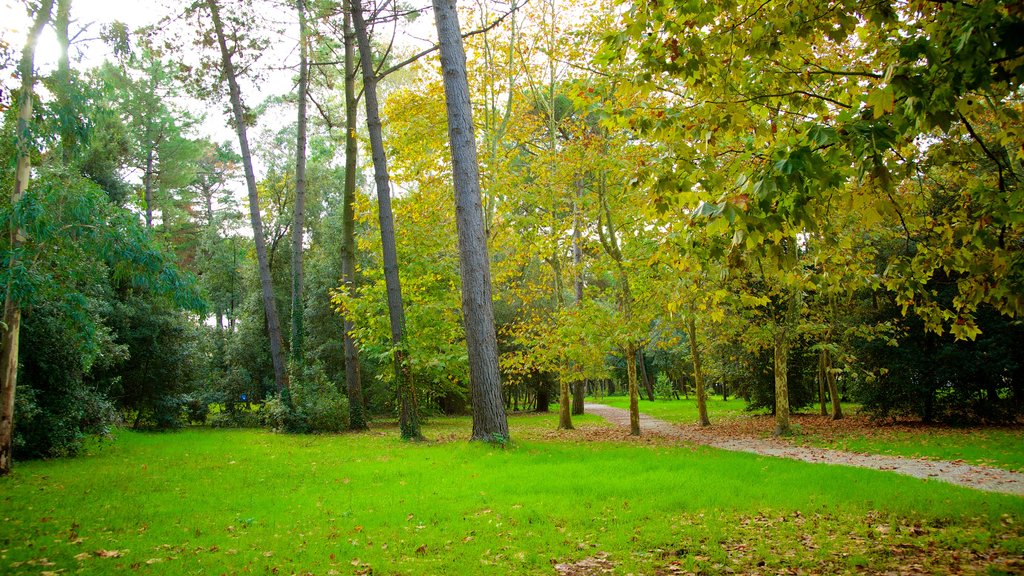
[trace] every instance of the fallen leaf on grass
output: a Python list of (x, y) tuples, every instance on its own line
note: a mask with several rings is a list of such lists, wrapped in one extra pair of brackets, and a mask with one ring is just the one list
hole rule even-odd
[(100, 558), (118, 558), (122, 556), (125, 551), (117, 550), (104, 550), (103, 549), (94, 551), (94, 555)]
[(561, 563), (553, 565), (555, 570), (560, 576), (595, 576), (614, 573), (614, 564), (607, 559), (607, 554), (602, 552), (592, 557), (586, 558), (573, 563)]
[(84, 552), (74, 556), (74, 559), (78, 561), (82, 561), (87, 559), (91, 557), (91, 554), (88, 552)]

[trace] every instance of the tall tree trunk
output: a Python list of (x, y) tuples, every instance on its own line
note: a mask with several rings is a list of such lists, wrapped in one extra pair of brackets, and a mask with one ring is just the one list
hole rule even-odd
[[(50, 19), (54, 0), (43, 0), (37, 13), (23, 49), (19, 65), (21, 86), (18, 97), (19, 112), (16, 129), (16, 166), (14, 188), (11, 195), (11, 204), (15, 205), (22, 199), (29, 185), (31, 176), (31, 151), (32, 139), (31, 128), (35, 78), (34, 71), (34, 59), (37, 42), (44, 27)], [(4, 326), (0, 326), (2, 333), (2, 351), (0, 356), (3, 366), (0, 375), (0, 475), (9, 474), (12, 464), (12, 450), (14, 407), (18, 368), (21, 311), (20, 294), (16, 293), (13, 283), (9, 280), (5, 288), (4, 309)], [(18, 267), (17, 248), (25, 241), (24, 232), (11, 222), (8, 231), (11, 249), (8, 263), (10, 272)]]
[[(622, 253), (620, 249), (608, 204), (605, 197), (604, 175), (603, 173), (597, 189), (600, 206), (597, 225), (599, 239), (606, 253), (615, 261), (620, 288), (620, 304), (624, 321), (628, 326), (632, 321), (632, 309), (633, 303), (628, 274), (625, 267)], [(634, 340), (630, 340), (626, 343), (624, 359), (627, 367), (627, 373), (631, 430), (631, 435), (640, 435), (638, 392), (635, 359), (639, 344)]]
[[(344, 58), (345, 62), (345, 89), (346, 117), (345, 152), (346, 156), (343, 211), (342, 277), (348, 297), (356, 297), (354, 210), (357, 169), (357, 142), (356, 138), (357, 102), (355, 91), (355, 77), (357, 73), (355, 62), (355, 38), (352, 24), (351, 5), (346, 1)], [(368, 425), (363, 398), (358, 350), (353, 335), (354, 325), (349, 314), (343, 317), (343, 334), (347, 391), (349, 403), (349, 429), (355, 431), (368, 429)]]
[(64, 165), (70, 165), (73, 156), (75, 145), (75, 128), (74, 123), (71, 119), (76, 117), (71, 100), (71, 76), (69, 54), (70, 40), (69, 29), (71, 0), (58, 0), (54, 20), (54, 27), (58, 41), (59, 51), (56, 74), (57, 100), (60, 115), (66, 118), (61, 122), (60, 133), (61, 154)]
[(774, 338), (774, 369), (775, 391), (775, 425), (774, 436), (787, 435), (791, 433), (789, 400), (788, 395), (788, 360), (789, 344), (787, 330), (787, 321), (776, 322)]
[(827, 351), (823, 348), (819, 354), (817, 376), (818, 390), (820, 410), (820, 416), (828, 416), (826, 404), (825, 391), (826, 382), (825, 369), (825, 358)]
[(560, 395), (559, 402), (559, 420), (558, 429), (572, 430), (574, 427), (572, 423), (571, 410), (570, 383), (564, 378), (559, 378)]
[(274, 294), (260, 211), (258, 193), (242, 106), (240, 90), (220, 15), (220, 9), (216, 0), (206, 0), (206, 4), (210, 12), (221, 54), (224, 75), (228, 83), (234, 123), (239, 142), (247, 187), (251, 222), (257, 258), (263, 301), (276, 385), (279, 392), (284, 392), (288, 384), (283, 342), (277, 307)]
[(394, 365), (399, 403), (399, 420), (402, 438), (410, 440), (419, 440), (423, 438), (420, 428), (415, 390), (404, 341), (405, 318), (403, 301), (399, 277), (393, 213), (391, 208), (390, 181), (384, 147), (377, 92), (377, 83), (367, 28), (360, 0), (351, 0), (353, 22), (359, 49), (361, 67), (363, 75), (363, 91), (377, 192), (378, 211), (385, 279), (394, 354)]
[(710, 422), (708, 416), (706, 398), (706, 392), (701, 355), (699, 349), (695, 319), (691, 309), (691, 314), (687, 321), (687, 331), (690, 342), (691, 353), (694, 370), (694, 377), (699, 418), (699, 424), (702, 426), (709, 426)]
[(625, 352), (629, 399), (630, 425), (630, 433), (635, 436), (639, 436), (641, 432), (640, 428), (638, 400), (639, 396), (638, 390), (635, 360), (636, 356), (636, 345), (631, 342), (626, 347)]
[(303, 252), (305, 221), (306, 164), (307, 144), (307, 101), (308, 79), (308, 37), (305, 0), (296, 0), (299, 26), (299, 46), (300, 60), (298, 85), (297, 136), (295, 183), (295, 197), (292, 230), (291, 279), (291, 331), (290, 354), (292, 361), (298, 364), (300, 372), (304, 356), (304, 329), (303, 324), (304, 302), (303, 296), (304, 288)]
[(150, 107), (142, 112), (141, 120), (144, 124), (143, 139), (143, 145), (146, 149), (146, 162), (143, 175), (145, 214), (146, 227), (151, 229), (153, 225), (154, 199), (154, 180), (156, 172), (157, 151), (156, 149), (161, 139), (158, 129), (154, 127), (155, 122), (154, 115), (158, 113), (152, 98), (156, 98), (157, 74), (155, 63), (148, 68), (148, 81), (150, 93), (146, 101)]
[(580, 415), (584, 414), (585, 398), (587, 392), (588, 380), (582, 380), (573, 383), (572, 390), (572, 404), (571, 411), (572, 415)]
[[(577, 178), (575, 185), (575, 191), (576, 197), (573, 203), (573, 241), (572, 246), (574, 270), (574, 283), (575, 303), (577, 307), (582, 305), (584, 294), (584, 287), (582, 269), (582, 224), (579, 204), (583, 191), (583, 178)], [(572, 415), (584, 415), (584, 410), (587, 380), (583, 379), (575, 383), (573, 387)]]
[(506, 440), (509, 436), (507, 420), (502, 398), (497, 345), (493, 313), (489, 258), (487, 249), (479, 178), (477, 152), (472, 120), (472, 111), (466, 74), (466, 62), (455, 4), (455, 0), (433, 0), (447, 108), (448, 128), (453, 169), (462, 295), (462, 305), (468, 350), (473, 419), (472, 440)]
[(639, 367), (640, 378), (644, 385), (649, 401), (655, 401), (655, 394), (653, 382), (647, 371), (646, 366), (645, 355), (642, 347), (638, 351), (636, 359)]
[(843, 415), (832, 362), (830, 354), (825, 350), (824, 363), (824, 370), (825, 380), (827, 383), (832, 406), (832, 420), (838, 420), (843, 419)]

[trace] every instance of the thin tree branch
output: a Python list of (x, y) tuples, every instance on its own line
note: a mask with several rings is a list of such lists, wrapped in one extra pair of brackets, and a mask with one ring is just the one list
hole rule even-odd
[[(431, 47), (420, 52), (378, 73), (376, 78), (382, 79), (388, 75), (402, 68), (439, 49), (439, 44), (436, 44)], [(478, 29), (466, 32), (461, 35), (463, 39), (487, 32), (501, 24), (505, 19), (516, 12), (523, 6), (527, 4), (530, 0), (526, 0), (521, 4), (517, 5), (486, 26)]]
[(975, 131), (972, 125), (963, 114), (958, 112), (959, 117), (967, 129), (969, 133), (980, 146), (984, 152), (996, 165), (998, 173), (998, 179), (1000, 192), (1005, 194), (1006, 190), (1002, 162), (989, 150), (984, 141)]

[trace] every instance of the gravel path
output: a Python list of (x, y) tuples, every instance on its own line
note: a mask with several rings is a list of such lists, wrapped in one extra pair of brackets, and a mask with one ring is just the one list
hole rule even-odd
[[(641, 414), (640, 419), (641, 430), (725, 450), (747, 452), (761, 455), (800, 460), (807, 462), (845, 465), (893, 472), (924, 479), (933, 479), (985, 491), (1005, 493), (1024, 496), (1024, 474), (988, 467), (953, 462), (847, 452), (829, 449), (795, 446), (781, 439), (749, 438), (738, 437), (729, 439), (711, 438), (701, 434), (699, 427), (679, 426)], [(585, 404), (586, 413), (597, 415), (619, 426), (629, 428), (629, 414), (627, 410), (599, 404)]]

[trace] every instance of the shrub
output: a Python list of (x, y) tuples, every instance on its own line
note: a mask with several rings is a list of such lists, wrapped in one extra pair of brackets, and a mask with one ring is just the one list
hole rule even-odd
[(247, 410), (236, 410), (232, 411), (224, 411), (216, 413), (209, 417), (208, 422), (211, 427), (216, 428), (256, 428), (265, 424), (263, 416), (264, 412)]
[(295, 433), (319, 433), (340, 432), (348, 429), (349, 415), (347, 399), (334, 384), (329, 381), (318, 365), (302, 371), (301, 377), (295, 377), (294, 370), (290, 388), (283, 394), (268, 401), (263, 411), (263, 416), (267, 425), (276, 430)]

